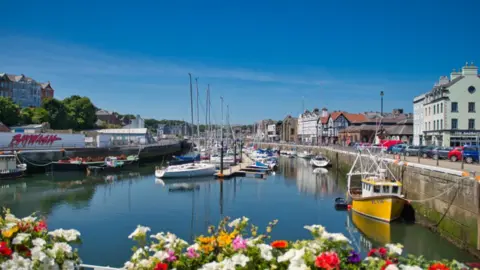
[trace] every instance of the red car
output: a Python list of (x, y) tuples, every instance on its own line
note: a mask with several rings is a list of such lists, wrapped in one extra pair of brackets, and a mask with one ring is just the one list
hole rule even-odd
[(448, 154), (448, 159), (454, 162), (456, 162), (458, 160), (462, 160), (462, 157), (463, 147), (455, 147), (455, 148), (451, 150)]

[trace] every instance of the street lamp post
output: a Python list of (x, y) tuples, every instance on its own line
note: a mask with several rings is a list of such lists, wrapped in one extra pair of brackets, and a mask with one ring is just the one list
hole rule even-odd
[(382, 91), (380, 92), (381, 100), (381, 116), (383, 116), (383, 101), (384, 91)]

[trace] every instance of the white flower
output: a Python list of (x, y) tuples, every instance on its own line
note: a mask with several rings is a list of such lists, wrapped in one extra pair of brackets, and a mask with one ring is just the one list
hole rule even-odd
[(135, 264), (129, 261), (124, 264), (124, 268), (128, 270), (133, 269), (134, 269), (135, 265)]
[(37, 218), (35, 217), (29, 216), (22, 219), (23, 222), (31, 223), (35, 222)]
[(32, 266), (32, 261), (29, 259), (24, 258), (17, 253), (13, 253), (11, 259), (6, 261), (2, 263), (0, 267), (3, 269), (14, 270), (28, 270), (32, 269), (33, 265)]
[(138, 225), (136, 229), (127, 237), (130, 239), (131, 239), (138, 236), (142, 236), (147, 235), (145, 234), (151, 230), (149, 229), (151, 228), (139, 225)]
[(257, 246), (260, 250), (260, 254), (261, 258), (267, 261), (269, 261), (273, 259), (272, 251), (272, 247), (270, 245), (262, 244), (258, 244)]
[(153, 256), (156, 258), (157, 258), (161, 261), (162, 261), (168, 258), (169, 256), (169, 254), (165, 251), (160, 251), (156, 252)]
[(68, 244), (64, 242), (58, 242), (57, 244), (56, 242), (51, 250), (52, 253), (53, 251), (53, 254), (57, 254), (59, 251), (68, 255), (70, 255), (72, 252), (72, 247)]
[(74, 270), (75, 268), (75, 263), (73, 261), (69, 260), (65, 260), (62, 266), (62, 270)]
[(48, 233), (55, 238), (61, 238), (68, 242), (76, 241), (81, 234), (80, 233), (80, 232), (74, 229), (66, 230), (62, 229), (58, 229)]
[(324, 239), (327, 239), (336, 242), (345, 242), (350, 243), (350, 240), (343, 235), (344, 234), (338, 233), (333, 233), (323, 232), (322, 236), (320, 236)]
[(36, 238), (32, 240), (32, 244), (36, 247), (43, 247), (46, 243), (46, 241), (44, 239), (40, 238)]
[(385, 247), (388, 248), (389, 252), (393, 254), (396, 254), (401, 255), (403, 250), (403, 246), (399, 244), (386, 244)]
[(319, 252), (322, 247), (323, 246), (319, 243), (315, 241), (312, 241), (308, 242), (308, 243), (306, 248), (313, 252), (315, 254)]
[(303, 257), (305, 253), (305, 249), (303, 248), (301, 249), (291, 249), (284, 254), (278, 257), (277, 260), (278, 262), (293, 261), (297, 263), (301, 260), (303, 261)]
[(145, 251), (143, 248), (140, 248), (136, 250), (134, 254), (133, 254), (131, 258), (133, 259), (131, 260), (138, 260), (140, 257)]
[(238, 265), (244, 268), (250, 259), (246, 256), (242, 254), (235, 254), (231, 259), (232, 262), (236, 265)]
[(249, 218), (244, 216), (242, 218), (242, 223), (244, 223), (244, 224), (248, 222), (249, 220)]
[(400, 269), (405, 270), (421, 270), (424, 268), (422, 268), (418, 266), (417, 266), (402, 265), (401, 264)]
[(325, 228), (323, 226), (319, 225), (307, 225), (303, 227), (313, 233), (317, 233), (321, 235), (325, 230)]
[(22, 243), (30, 238), (30, 234), (24, 233), (18, 233), (14, 239), (13, 238), (12, 244), (17, 245), (21, 244)]
[(17, 223), (21, 220), (17, 218), (12, 214), (6, 214), (5, 219), (4, 219), (6, 222)]
[(388, 265), (385, 269), (386, 270), (399, 270), (399, 268), (395, 265), (397, 264), (392, 264)]
[(229, 223), (228, 226), (232, 228), (233, 227), (235, 227), (239, 225), (241, 221), (241, 220), (242, 219), (238, 218), (234, 220)]
[(363, 260), (366, 261), (377, 261), (380, 259), (376, 257), (367, 257)]
[(197, 251), (201, 248), (200, 247), (198, 243), (196, 243), (192, 245), (187, 248), (188, 251), (188, 249), (192, 249), (196, 251)]
[(256, 245), (258, 241), (260, 241), (262, 237), (263, 236), (259, 236), (255, 238), (248, 238), (246, 239), (247, 245), (247, 246), (252, 247)]
[(215, 261), (213, 262), (209, 262), (211, 263), (204, 264), (200, 270), (219, 270), (223, 268), (223, 267), (224, 266), (219, 263)]
[(138, 266), (144, 267), (145, 268), (149, 268), (152, 264), (152, 262), (146, 259), (142, 259), (138, 264)]
[(37, 247), (32, 248), (31, 250), (31, 254), (32, 260), (43, 262), (48, 258), (46, 254), (43, 252), (41, 247), (35, 246)]

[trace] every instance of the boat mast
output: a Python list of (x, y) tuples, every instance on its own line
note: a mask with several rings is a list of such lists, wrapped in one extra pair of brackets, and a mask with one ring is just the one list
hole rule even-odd
[(302, 96), (302, 113), (301, 111), (302, 115), (302, 146), (304, 143), (304, 138), (305, 134), (304, 132), (305, 120), (304, 116), (305, 110), (304, 100), (304, 96)]
[(223, 97), (220, 97), (221, 101), (221, 139), (223, 142), (223, 132), (224, 124), (223, 109), (223, 104), (224, 100)]
[(209, 83), (206, 90), (206, 98), (205, 115), (205, 146), (206, 150), (208, 148), (209, 130), (208, 120), (209, 100)]
[(199, 146), (200, 144), (200, 134), (199, 117), (199, 97), (198, 82), (198, 78), (195, 78), (196, 86), (196, 98), (197, 108), (196, 112), (197, 114), (197, 135)]
[(190, 94), (191, 112), (191, 136), (195, 135), (194, 134), (194, 124), (193, 101), (193, 95), (192, 82), (192, 78), (191, 73), (188, 73), (190, 82)]

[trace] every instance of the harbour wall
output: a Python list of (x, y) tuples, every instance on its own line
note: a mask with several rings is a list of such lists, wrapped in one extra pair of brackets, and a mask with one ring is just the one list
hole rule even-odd
[[(390, 171), (402, 181), (404, 194), (413, 207), (419, 223), (427, 226), (452, 242), (480, 257), (480, 238), (478, 233), (480, 226), (480, 186), (476, 176), (472, 173), (430, 166), (387, 159)], [(357, 153), (329, 147), (303, 146), (297, 146), (293, 147), (298, 151), (308, 150), (315, 154), (321, 153), (332, 161), (333, 168), (347, 173), (354, 162)], [(275, 144), (261, 144), (261, 147), (277, 147), (287, 150), (291, 150), (293, 146)]]
[(44, 149), (18, 150), (19, 159), (23, 162), (27, 164), (27, 168), (31, 172), (41, 171), (47, 169), (51, 163), (65, 158), (74, 157), (100, 157), (126, 155), (139, 155), (141, 162), (146, 161), (151, 161), (160, 160), (165, 157), (179, 153), (189, 149), (190, 145), (184, 141), (180, 141), (176, 142), (173, 142), (161, 144), (156, 144), (136, 146), (114, 147), (95, 147), (55, 149)]

